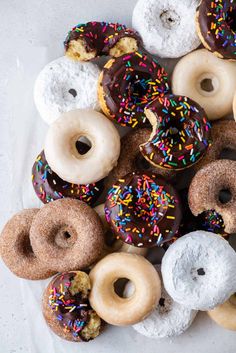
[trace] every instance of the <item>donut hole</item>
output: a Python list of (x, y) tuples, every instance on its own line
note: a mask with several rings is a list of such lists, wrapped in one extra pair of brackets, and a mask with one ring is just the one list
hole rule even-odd
[(211, 96), (215, 94), (219, 88), (220, 87), (220, 83), (218, 79), (215, 75), (216, 74), (208, 73), (204, 73), (200, 75), (196, 81), (196, 88), (198, 92), (201, 96)]
[(164, 10), (160, 15), (160, 17), (163, 27), (167, 29), (172, 29), (178, 25), (179, 25), (180, 21), (180, 16), (173, 10)]
[(145, 159), (141, 153), (138, 153), (136, 157), (135, 156), (134, 165), (134, 169), (141, 170), (147, 170), (151, 169), (151, 166), (149, 162)]
[(229, 28), (235, 33), (236, 33), (236, 8), (230, 7), (230, 10), (226, 12), (225, 16), (225, 20)]
[(69, 95), (70, 94), (75, 98), (77, 95), (77, 91), (73, 88), (72, 88), (68, 90)]
[(62, 227), (55, 232), (55, 241), (56, 245), (60, 248), (64, 248), (64, 249), (72, 247), (75, 244), (77, 237), (74, 231), (68, 227)]
[[(133, 283), (129, 279), (125, 278), (118, 278), (113, 284), (115, 294), (122, 298), (128, 299), (129, 298), (133, 295), (135, 291), (135, 287)], [(127, 293), (125, 290), (125, 288), (128, 282), (131, 282), (131, 290)]]
[(235, 150), (231, 148), (223, 148), (221, 151), (218, 159), (227, 159), (236, 161), (236, 150)]
[(77, 151), (80, 155), (84, 155), (91, 149), (92, 145), (91, 141), (85, 136), (81, 136), (76, 142), (76, 149)]
[(161, 297), (159, 301), (159, 306), (164, 307), (165, 305), (165, 298), (163, 298)]
[(26, 257), (35, 257), (35, 255), (32, 248), (29, 236), (28, 234), (22, 234), (18, 236), (18, 240), (16, 243), (17, 252), (23, 256)]
[(226, 188), (225, 189), (221, 189), (218, 196), (218, 199), (221, 204), (226, 204), (232, 200), (232, 194), (230, 190)]
[[(146, 73), (142, 73), (142, 75), (138, 74), (134, 74), (136, 75), (130, 77), (127, 86), (125, 95), (130, 98), (129, 99), (129, 106), (132, 107), (135, 105), (139, 106), (141, 112), (147, 103), (146, 99), (144, 99), (146, 95), (149, 88), (149, 82), (152, 81), (152, 77), (148, 74)], [(149, 102), (157, 96), (151, 96), (151, 93), (149, 98), (149, 95), (148, 97)]]
[(213, 84), (212, 79), (208, 78), (206, 78), (202, 80), (200, 84), (201, 85), (201, 89), (204, 91), (208, 92), (212, 92), (214, 89), (214, 88)]
[(198, 281), (206, 275), (206, 271), (205, 271), (204, 267), (199, 267), (201, 266), (194, 268), (193, 268), (190, 273), (193, 280), (194, 281)]

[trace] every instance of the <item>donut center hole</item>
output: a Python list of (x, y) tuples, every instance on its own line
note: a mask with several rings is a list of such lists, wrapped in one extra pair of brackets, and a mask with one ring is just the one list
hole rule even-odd
[(55, 231), (55, 241), (56, 245), (60, 248), (64, 248), (64, 249), (72, 247), (75, 243), (77, 238), (74, 231), (68, 227), (63, 227), (60, 229), (57, 230), (59, 231)]
[(214, 87), (212, 79), (208, 78), (203, 79), (200, 83), (201, 89), (206, 92), (210, 92), (214, 91)]
[(69, 93), (75, 98), (77, 95), (77, 91), (73, 88), (72, 88), (68, 90), (68, 94)]
[(160, 15), (160, 17), (163, 27), (167, 29), (172, 29), (177, 26), (180, 22), (180, 18), (174, 10), (164, 10)]
[(235, 293), (230, 297), (229, 301), (230, 303), (236, 306), (236, 293)]
[(220, 152), (219, 159), (228, 159), (236, 161), (236, 150), (234, 150), (230, 148), (225, 148)]
[(160, 298), (159, 302), (159, 306), (164, 307), (165, 305), (165, 298)]
[(141, 153), (140, 153), (135, 157), (134, 166), (135, 164), (135, 169), (140, 170), (149, 170), (151, 167), (150, 163), (145, 159)]
[(225, 20), (229, 28), (235, 33), (236, 31), (236, 8), (232, 8), (232, 6), (228, 12), (227, 12), (225, 16)]
[(28, 234), (24, 235), (23, 233), (21, 238), (21, 236), (18, 237), (19, 241), (16, 243), (17, 251), (22, 255), (28, 257), (35, 257), (30, 241)]
[(84, 155), (91, 149), (92, 145), (91, 141), (85, 136), (81, 136), (76, 142), (76, 148), (77, 152), (81, 155)]
[(121, 298), (126, 298), (126, 299), (132, 296), (135, 290), (135, 288), (133, 289), (132, 290), (128, 295), (124, 294), (125, 287), (129, 281), (129, 279), (125, 278), (120, 278), (116, 280), (113, 285), (114, 289), (114, 292)]
[(65, 239), (67, 239), (71, 238), (71, 236), (69, 232), (65, 231), (64, 234)]
[(226, 204), (232, 200), (232, 195), (230, 190), (228, 189), (221, 189), (219, 193), (219, 196), (218, 197), (221, 204)]
[[(146, 98), (145, 97), (149, 88), (149, 82), (153, 80), (152, 79), (149, 74), (144, 73), (143, 72), (141, 76), (137, 74), (129, 78), (129, 80), (126, 91), (126, 97), (127, 95), (129, 101), (128, 105), (133, 108), (133, 105), (141, 106), (141, 107), (146, 105), (147, 103), (147, 99), (149, 100), (153, 99), (152, 98), (150, 93), (150, 97)], [(153, 98), (154, 99), (155, 95)]]
[(198, 270), (197, 268), (197, 274), (200, 276), (204, 276), (205, 274), (205, 272), (203, 268), (199, 268)]
[(191, 276), (193, 280), (194, 281), (198, 281), (198, 280), (206, 275), (205, 269), (203, 267), (199, 267), (197, 268), (193, 268), (191, 271)]

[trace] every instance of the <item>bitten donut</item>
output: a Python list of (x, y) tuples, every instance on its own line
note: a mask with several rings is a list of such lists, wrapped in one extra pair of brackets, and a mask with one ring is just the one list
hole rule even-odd
[[(132, 325), (146, 318), (155, 308), (161, 296), (161, 286), (160, 279), (154, 267), (143, 257), (135, 254), (119, 253), (114, 253), (107, 256), (97, 263), (89, 274), (92, 284), (92, 290), (89, 298), (92, 307), (103, 320), (113, 325), (121, 326)], [(135, 292), (130, 298), (122, 298), (115, 293), (114, 284), (119, 278), (125, 278), (131, 281), (135, 287)]]
[(103, 252), (101, 259), (102, 258), (108, 254), (110, 253), (117, 252), (123, 252), (132, 253), (144, 256), (147, 254), (147, 249), (143, 248), (134, 247), (134, 246), (127, 244), (118, 239), (117, 238), (112, 232), (107, 221), (106, 222), (105, 211), (105, 204), (97, 205), (94, 209), (98, 214), (102, 222), (104, 233), (105, 242)]
[(141, 38), (137, 32), (121, 24), (104, 22), (90, 22), (83, 24), (79, 24), (73, 28), (68, 34), (64, 42), (65, 52), (67, 56), (75, 60), (81, 60), (85, 61), (90, 60), (98, 56), (107, 55), (117, 57), (124, 54), (137, 51), (138, 47), (142, 42)]
[(0, 242), (0, 251), (2, 259), (6, 265), (16, 276), (27, 279), (34, 280), (44, 279), (49, 277), (56, 272), (50, 270), (50, 266), (46, 266), (35, 254), (31, 246), (29, 235), (32, 222), (39, 211), (38, 209), (26, 209), (14, 215), (7, 223), (1, 233)]
[(122, 178), (125, 175), (134, 171), (145, 171), (159, 174), (163, 176), (168, 179), (172, 179), (176, 173), (172, 170), (168, 170), (157, 168), (147, 161), (140, 152), (139, 145), (145, 143), (151, 135), (151, 130), (146, 128), (141, 129), (136, 129), (126, 134), (121, 140), (121, 152), (118, 161), (117, 165), (112, 171), (106, 181), (106, 188), (110, 188), (117, 180)]
[(145, 53), (137, 52), (122, 56), (116, 59), (109, 60), (104, 67), (100, 75), (98, 90), (99, 102), (104, 113), (112, 120), (123, 126), (127, 126), (134, 127), (141, 126), (146, 122), (146, 118), (144, 111), (145, 106), (159, 96), (162, 97), (170, 91), (170, 88), (167, 74), (164, 69), (153, 57)]
[(85, 272), (77, 271), (71, 271), (65, 273), (59, 274), (53, 278), (45, 290), (43, 296), (42, 308), (44, 317), (48, 325), (53, 331), (57, 335), (66, 340), (76, 342), (86, 342), (92, 340), (100, 334), (101, 326), (101, 320), (95, 311), (91, 307), (88, 298), (91, 288), (91, 283), (89, 277)]
[(236, 294), (233, 294), (226, 302), (220, 305), (214, 309), (210, 311), (208, 311), (208, 314), (213, 321), (224, 328), (229, 330), (236, 331)]
[(46, 123), (50, 124), (56, 120), (62, 113), (77, 109), (82, 109), (87, 108), (99, 110), (100, 109), (97, 97), (97, 90), (96, 88), (100, 71), (97, 65), (90, 63), (82, 63), (73, 61), (64, 56), (57, 59), (46, 65), (40, 73), (36, 80), (34, 90), (34, 98), (35, 104), (41, 116)]
[(208, 164), (217, 160), (222, 159), (221, 155), (225, 152), (228, 152), (227, 159), (231, 159), (229, 153), (234, 152), (236, 156), (236, 125), (235, 121), (229, 120), (223, 120), (218, 122), (217, 122), (212, 125), (211, 134), (211, 139), (212, 141), (211, 148), (208, 149), (205, 155), (194, 167), (196, 171), (200, 169), (204, 166)]
[(200, 310), (208, 310), (212, 309), (226, 301), (235, 291), (236, 287), (236, 275), (235, 271), (236, 261), (236, 253), (226, 240), (215, 234), (203, 231), (195, 231), (180, 238), (168, 248), (162, 260), (162, 267), (161, 267), (164, 285), (166, 290), (173, 300), (191, 309)]
[(179, 227), (182, 215), (179, 196), (175, 190), (166, 180), (155, 174), (150, 173), (140, 174), (130, 173), (117, 181), (109, 191), (105, 205), (106, 220), (117, 237), (128, 244), (140, 247), (148, 247), (160, 246), (169, 241), (174, 237)]
[(174, 94), (181, 95), (186, 95), (201, 105), (205, 110), (207, 115), (210, 120), (216, 120), (231, 113), (233, 97), (236, 87), (236, 64), (234, 63), (221, 60), (205, 49), (201, 49), (193, 52), (182, 58), (175, 67), (172, 78), (172, 90)]
[(196, 9), (199, 3), (199, 0), (183, 0), (179, 1), (173, 0), (164, 0), (160, 1), (152, 0), (139, 0), (136, 5), (133, 12), (132, 25), (142, 35), (145, 48), (151, 53), (161, 57), (174, 58), (182, 56), (195, 49), (201, 44), (197, 34), (194, 21)]
[(37, 257), (49, 268), (59, 272), (71, 270), (76, 270), (86, 268), (96, 261), (101, 254), (104, 244), (104, 238), (102, 225), (99, 217), (93, 209), (83, 202), (78, 200), (65, 198), (46, 204), (37, 214), (32, 223), (30, 231), (30, 238), (32, 246)]
[[(102, 193), (104, 184), (103, 180), (96, 183), (84, 185), (74, 184), (69, 183), (61, 179), (57, 174), (53, 172), (48, 163), (45, 157), (44, 151), (42, 151), (37, 157), (33, 166), (32, 171), (32, 181), (35, 192), (38, 197), (43, 203), (47, 203), (55, 200), (67, 197), (74, 198), (85, 202), (91, 205), (93, 205), (101, 194)], [(79, 145), (80, 146), (79, 150), (82, 155), (82, 148), (86, 154), (90, 148), (89, 146), (80, 142)]]
[(211, 51), (217, 56), (225, 59), (236, 60), (236, 33), (235, 18), (236, 4), (235, 0), (202, 0), (199, 7), (197, 12), (196, 17), (197, 28), (198, 34), (203, 44), (207, 49)]
[[(236, 233), (236, 180), (234, 176), (236, 175), (236, 161), (224, 160), (218, 160), (207, 165), (197, 172), (192, 181), (189, 190), (189, 206), (193, 214), (196, 216), (205, 211), (214, 210), (222, 217), (224, 224), (225, 232), (230, 233)], [(223, 204), (219, 197), (222, 190), (226, 190), (230, 192), (231, 200)]]
[(211, 126), (203, 109), (196, 103), (189, 98), (181, 96), (168, 95), (163, 98), (158, 98), (146, 107), (145, 112), (147, 117), (152, 125), (153, 129), (149, 139), (146, 143), (140, 145), (140, 150), (144, 157), (152, 164), (157, 167), (168, 169), (181, 170), (190, 167), (199, 161), (206, 152), (211, 143), (211, 137), (210, 130)]
[[(101, 113), (90, 110), (76, 110), (64, 114), (51, 125), (47, 134), (44, 148), (46, 159), (52, 170), (62, 179), (71, 183), (80, 184), (89, 184), (94, 183), (104, 178), (116, 166), (120, 151), (120, 138), (118, 132), (112, 123)], [(76, 143), (81, 137), (85, 137), (91, 142), (91, 148), (87, 153), (82, 155), (76, 148)]]
[[(180, 335), (186, 331), (191, 325), (197, 313), (197, 311), (189, 309), (187, 307), (173, 301), (166, 291), (162, 282), (161, 285), (161, 297), (154, 311), (144, 320), (132, 326), (134, 329), (141, 334), (147, 337), (157, 339), (171, 337)], [(135, 289), (132, 282), (128, 282), (125, 288), (124, 295), (127, 299), (133, 294)], [(154, 266), (157, 272), (161, 279), (161, 273), (160, 266)]]

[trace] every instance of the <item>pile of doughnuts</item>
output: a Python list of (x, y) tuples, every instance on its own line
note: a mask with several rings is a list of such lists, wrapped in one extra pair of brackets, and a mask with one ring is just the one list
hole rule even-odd
[[(236, 254), (229, 241), (236, 228), (236, 122), (225, 117), (236, 112), (236, 0), (182, 0), (177, 3), (173, 0), (138, 0), (133, 13), (133, 29), (117, 23), (90, 22), (74, 26), (64, 41), (65, 55), (46, 65), (37, 78), (34, 91), (35, 104), (41, 116), (49, 126), (44, 144), (32, 167), (32, 183), (36, 194), (43, 204), (41, 208), (25, 209), (13, 216), (4, 227), (0, 239), (0, 253), (5, 264), (16, 276), (30, 280), (40, 280), (54, 276), (43, 293), (42, 310), (48, 326), (59, 336), (69, 341), (86, 342), (98, 336), (108, 325), (125, 326), (132, 325), (137, 332), (148, 337), (158, 339), (180, 335), (190, 327), (199, 310), (206, 311), (217, 324), (236, 331)], [(165, 58), (180, 58), (171, 78), (155, 55)], [(164, 255), (160, 263), (152, 257), (161, 247)], [(126, 127), (125, 137), (120, 138), (117, 126)], [(99, 59), (102, 55), (107, 62), (102, 65)], [(201, 42), (206, 49), (197, 49)], [(226, 118), (218, 122), (213, 121), (221, 118)]]

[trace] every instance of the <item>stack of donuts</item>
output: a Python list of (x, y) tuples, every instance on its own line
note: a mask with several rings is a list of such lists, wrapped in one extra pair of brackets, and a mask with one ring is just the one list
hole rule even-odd
[[(204, 311), (218, 324), (228, 329), (236, 330), (236, 254), (229, 241), (236, 228), (236, 122), (225, 118), (236, 112), (236, 0), (157, 0), (138, 0), (133, 13), (133, 29), (117, 23), (90, 22), (73, 27), (64, 41), (65, 55), (46, 65), (36, 80), (34, 93), (35, 103), (40, 115), (49, 126), (42, 149), (32, 166), (32, 182), (36, 195), (44, 204), (41, 208), (25, 209), (12, 217), (5, 226), (0, 237), (0, 251), (4, 263), (16, 276), (30, 280), (41, 280), (53, 276), (43, 294), (42, 309), (46, 322), (56, 335), (70, 341), (79, 342), (92, 340), (110, 325), (131, 326), (141, 334), (156, 339), (180, 335), (189, 328), (199, 310)], [(157, 58), (181, 58), (176, 65), (171, 78)], [(164, 255), (161, 261), (152, 260), (161, 248)], [(124, 137), (120, 138), (118, 126), (123, 126)], [(104, 66), (98, 59), (102, 56), (107, 59)]]

